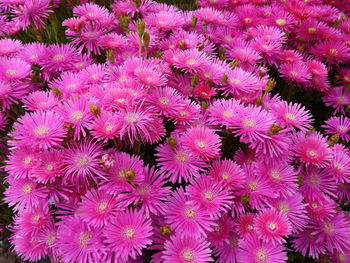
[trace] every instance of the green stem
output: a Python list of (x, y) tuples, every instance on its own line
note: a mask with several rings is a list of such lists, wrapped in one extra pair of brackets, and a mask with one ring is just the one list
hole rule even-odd
[(142, 48), (142, 36), (140, 36), (139, 39), (139, 58), (141, 58)]

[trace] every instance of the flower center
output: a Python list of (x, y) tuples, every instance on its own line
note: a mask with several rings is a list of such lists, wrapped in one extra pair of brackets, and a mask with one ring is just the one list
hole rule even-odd
[(259, 260), (264, 261), (266, 260), (266, 253), (262, 251), (258, 251), (257, 255), (259, 259)]
[(103, 201), (105, 202), (101, 202), (98, 207), (99, 211), (103, 212), (107, 207), (107, 202)]
[(279, 210), (285, 212), (283, 213), (288, 213), (289, 212), (289, 208), (287, 204), (283, 203), (279, 204)]
[(344, 167), (339, 163), (336, 162), (333, 164), (334, 168), (335, 168), (340, 171), (344, 171)]
[(85, 247), (87, 246), (87, 242), (92, 239), (92, 235), (90, 233), (82, 232), (79, 237), (79, 241), (81, 245)]
[(311, 177), (310, 175), (309, 181), (311, 186), (315, 186), (319, 185), (319, 178), (315, 177), (317, 176), (312, 175)]
[(183, 258), (187, 261), (192, 261), (193, 259), (193, 253), (191, 251), (187, 250), (183, 253)]
[(83, 118), (84, 114), (84, 112), (82, 111), (76, 111), (71, 114), (71, 118), (77, 122), (78, 121)]
[(341, 133), (346, 133), (348, 130), (349, 129), (345, 126), (338, 126), (338, 131)]
[(183, 163), (187, 162), (188, 158), (188, 154), (184, 152), (178, 152), (176, 155), (176, 160), (181, 163)]
[(29, 156), (28, 156), (24, 158), (24, 163), (26, 164), (30, 164), (32, 160), (33, 159)]
[(204, 148), (205, 147), (205, 143), (202, 141), (198, 141), (197, 144), (199, 148)]
[(49, 170), (49, 171), (53, 170), (53, 166), (54, 165), (51, 164), (47, 165), (47, 170)]
[(240, 80), (235, 78), (231, 78), (230, 80), (231, 84), (239, 84), (240, 82)]
[(114, 125), (110, 123), (105, 126), (105, 130), (106, 132), (110, 132), (114, 127)]
[(315, 210), (316, 209), (318, 208), (318, 204), (314, 203), (313, 202), (312, 206)]
[(194, 218), (195, 216), (195, 211), (191, 208), (187, 208), (185, 212), (186, 216), (189, 218)]
[(307, 153), (308, 157), (313, 159), (317, 158), (317, 152), (314, 150), (309, 150)]
[(84, 154), (82, 155), (76, 159), (76, 164), (78, 168), (81, 168), (86, 167), (86, 166), (88, 162), (88, 155), (86, 154)]
[(130, 239), (134, 236), (135, 232), (132, 228), (127, 228), (124, 232), (124, 233), (126, 237), (126, 238)]
[(286, 20), (284, 19), (277, 19), (276, 22), (279, 26), (282, 26), (286, 24)]
[(139, 115), (136, 113), (127, 113), (124, 119), (125, 119), (126, 122), (130, 125), (135, 125), (135, 124), (138, 120), (139, 119)]
[(55, 242), (56, 237), (52, 234), (50, 234), (47, 239), (46, 241), (46, 245), (50, 247), (51, 245), (52, 247), (54, 240)]
[(160, 104), (164, 105), (168, 105), (169, 103), (169, 99), (165, 97), (163, 97), (159, 98), (159, 100)]
[(223, 117), (231, 117), (234, 115), (229, 111), (224, 111), (222, 114)]
[(196, 64), (196, 63), (195, 59), (188, 59), (186, 62), (187, 65), (191, 65), (191, 66), (195, 64)]
[(287, 119), (295, 121), (293, 120), (296, 120), (296, 116), (295, 115), (290, 113), (286, 113), (285, 116)]
[(36, 126), (38, 127), (34, 128), (34, 134), (38, 136), (44, 136), (46, 133), (47, 135), (48, 129), (46, 126), (40, 125), (41, 126)]
[(9, 76), (14, 76), (16, 74), (16, 70), (12, 69), (8, 69), (7, 71), (6, 69), (6, 74)]
[(58, 54), (54, 56), (53, 59), (53, 60), (58, 61), (63, 59), (64, 57), (64, 55), (62, 54)]
[(31, 185), (29, 184), (25, 184), (22, 189), (25, 194), (27, 194), (31, 193), (32, 189)]
[(334, 232), (334, 225), (330, 222), (325, 222), (323, 226), (324, 226), (324, 229), (326, 233), (330, 233)]
[(329, 55), (332, 56), (337, 56), (339, 52), (338, 51), (337, 49), (332, 48), (330, 49), (329, 50)]
[(271, 230), (275, 230), (276, 228), (276, 227), (275, 223), (271, 223), (270, 222), (269, 227)]
[(310, 34), (312, 34), (316, 32), (316, 28), (312, 27), (308, 28), (309, 35)]
[(38, 222), (40, 218), (40, 217), (41, 216), (38, 215), (34, 216), (33, 220), (34, 218), (34, 221)]
[(205, 193), (205, 198), (209, 200), (212, 200), (213, 199), (213, 195), (212, 192), (209, 191)]
[(273, 177), (275, 179), (280, 179), (280, 175), (278, 171), (272, 171), (271, 173), (271, 177)]
[(256, 127), (254, 126), (256, 125), (254, 120), (250, 118), (245, 118), (243, 121), (244, 126), (252, 128), (252, 127)]
[(257, 188), (257, 183), (256, 182), (252, 182), (248, 184), (249, 189), (252, 190), (256, 190)]

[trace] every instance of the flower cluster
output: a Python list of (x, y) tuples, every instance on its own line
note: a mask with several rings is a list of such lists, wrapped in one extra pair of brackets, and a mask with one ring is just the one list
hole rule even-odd
[[(188, 263), (217, 262), (276, 263), (288, 261), (287, 251), (315, 259), (327, 258), (332, 262), (350, 262), (350, 215), (346, 211), (350, 202), (350, 153), (348, 146), (350, 139), (350, 29), (349, 6), (342, 1), (260, 0), (235, 1), (219, 0), (199, 0), (197, 10), (182, 11), (175, 7), (146, 0), (117, 0), (110, 6), (99, 5), (91, 1), (4, 0), (0, 4), (0, 36), (13, 36), (0, 38), (0, 128), (6, 187), (4, 201), (14, 210), (11, 241), (14, 251), (25, 260), (35, 261), (49, 256), (53, 262), (161, 262)], [(61, 20), (67, 42), (45, 43), (45, 25), (58, 21), (58, 13), (63, 7), (73, 16)], [(38, 42), (29, 42), (21, 38), (25, 30), (38, 33)]]

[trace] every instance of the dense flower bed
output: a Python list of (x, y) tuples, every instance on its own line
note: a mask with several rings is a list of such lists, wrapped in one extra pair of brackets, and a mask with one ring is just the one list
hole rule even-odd
[(32, 0), (0, 0), (0, 122), (2, 161), (4, 165), (4, 200), (14, 212), (13, 222), (6, 227), (12, 232), (10, 240), (16, 253), (26, 260), (35, 261), (49, 256), (53, 262), (244, 262), (266, 262), (271, 263), (301, 261), (350, 262), (350, 216), (348, 212), (350, 196), (350, 117), (350, 32), (349, 5), (348, 1), (296, 0), (199, 0), (194, 10), (181, 10), (176, 7), (147, 0), (86, 1)]

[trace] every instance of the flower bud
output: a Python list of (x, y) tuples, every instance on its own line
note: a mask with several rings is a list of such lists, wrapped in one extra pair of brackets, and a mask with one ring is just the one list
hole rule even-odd
[(337, 134), (335, 134), (331, 136), (328, 142), (329, 147), (330, 146), (334, 146), (337, 142), (338, 144), (339, 139), (339, 135)]
[(160, 231), (161, 235), (166, 236), (170, 236), (171, 232), (171, 226), (169, 225), (165, 225), (164, 227), (160, 227)]
[(135, 177), (135, 171), (133, 169), (129, 169), (129, 167), (125, 172), (124, 170), (125, 177), (128, 182), (132, 183), (134, 181)]
[(191, 86), (194, 87), (198, 84), (199, 80), (199, 78), (197, 74), (195, 74), (191, 79)]
[(139, 37), (141, 38), (145, 30), (145, 21), (137, 21), (137, 32)]
[(249, 203), (250, 199), (250, 196), (247, 194), (242, 194), (240, 198), (241, 202), (241, 203), (245, 204)]
[(177, 142), (176, 138), (174, 137), (169, 137), (168, 140), (169, 147), (174, 150), (176, 148)]
[(143, 38), (143, 43), (146, 49), (147, 48), (148, 48), (150, 41), (150, 37), (149, 33), (145, 32), (144, 31)]
[(107, 50), (106, 54), (108, 61), (112, 64), (114, 64), (115, 58), (114, 59), (114, 54), (113, 50)]
[(222, 84), (223, 83), (227, 83), (227, 76), (228, 75), (224, 74), (221, 79)]
[(100, 106), (98, 105), (93, 104), (95, 103), (90, 103), (90, 110), (94, 116), (98, 116), (100, 113)]
[(191, 23), (193, 30), (196, 26), (197, 22), (197, 18), (193, 16), (191, 18)]

